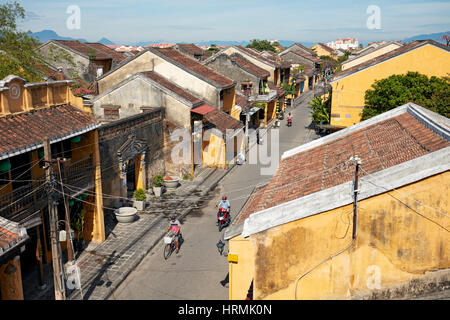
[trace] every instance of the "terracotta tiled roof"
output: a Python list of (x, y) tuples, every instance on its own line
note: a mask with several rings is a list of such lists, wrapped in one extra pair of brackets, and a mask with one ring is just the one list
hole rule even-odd
[(234, 53), (234, 54), (230, 55), (230, 58), (234, 61), (240, 66), (250, 72), (262, 78), (266, 78), (270, 76), (269, 72), (259, 67), (252, 63), (248, 60), (243, 57), (242, 55)]
[(243, 125), (241, 121), (237, 120), (224, 112), (223, 112), (216, 109), (214, 110), (209, 112), (204, 115), (204, 117), (207, 121), (211, 123), (219, 130), (224, 134), (226, 134), (226, 130), (229, 129), (235, 130), (239, 129), (243, 127)]
[[(351, 181), (354, 177), (354, 170), (349, 169), (343, 164), (356, 154), (362, 159), (364, 171), (371, 174), (422, 156), (446, 147), (450, 146), (450, 142), (426, 127), (409, 113), (406, 112), (335, 139), (311, 149), (300, 152), (282, 160), (275, 174), (267, 186), (253, 193), (250, 203), (243, 208), (237, 221), (243, 222), (251, 213), (279, 205), (286, 202)], [(360, 176), (366, 175), (363, 171)]]
[(191, 71), (200, 76), (207, 79), (222, 88), (228, 88), (233, 86), (236, 82), (228, 78), (217, 73), (211, 69), (201, 64), (195, 60), (188, 57), (176, 50), (171, 48), (154, 48), (151, 50), (154, 50)]
[(87, 43), (85, 44), (99, 51), (103, 52), (107, 55), (111, 57), (112, 57), (113, 60), (117, 62), (120, 62), (126, 58), (127, 56), (107, 46), (100, 43)]
[(240, 94), (236, 92), (235, 95), (235, 104), (241, 107), (246, 107), (249, 103), (248, 104), (246, 96)]
[(317, 54), (317, 53), (310, 49), (300, 43), (296, 43), (293, 45), (295, 45), (309, 52), (311, 55), (316, 56)]
[(22, 234), (18, 227), (18, 224), (2, 217), (0, 217), (0, 260), (4, 254), (8, 251), (23, 244), (23, 242), (29, 238), (24, 231)]
[(26, 147), (30, 148), (36, 145), (41, 144), (46, 136), (52, 139), (60, 138), (86, 130), (91, 130), (95, 128), (97, 124), (95, 117), (83, 112), (75, 107), (70, 105), (59, 105), (8, 116), (0, 118), (0, 156), (13, 152), (18, 152)]
[(177, 46), (188, 52), (193, 55), (204, 55), (205, 51), (196, 45), (194, 44), (183, 44), (179, 43), (181, 44), (177, 44)]
[(197, 97), (177, 85), (159, 74), (158, 74), (154, 72), (150, 71), (148, 72), (143, 72), (142, 74), (158, 83), (167, 89), (173, 92), (179, 96), (187, 100), (194, 105), (198, 105), (202, 103), (203, 101)]
[(319, 59), (313, 56), (307, 54), (301, 51), (291, 51), (294, 53), (304, 58), (317, 63), (321, 63), (323, 62)]
[(236, 47), (250, 55), (267, 63), (276, 67), (280, 67), (280, 64), (277, 62), (264, 57), (259, 53), (254, 52), (256, 51), (251, 50), (240, 45)]
[(245, 204), (241, 211), (241, 215), (240, 213), (233, 222), (233, 225), (235, 225), (243, 223), (248, 216), (250, 214), (246, 214), (246, 212), (254, 212), (259, 211), (258, 206), (263, 203), (263, 199), (262, 198), (264, 195), (265, 188), (267, 187), (267, 184), (255, 188)]
[(69, 48), (83, 55), (90, 57), (92, 52), (93, 54), (94, 52), (96, 60), (97, 59), (112, 59), (112, 56), (106, 53), (86, 44), (76, 40), (51, 40)]
[(386, 60), (390, 59), (397, 56), (425, 45), (430, 44), (441, 48), (447, 51), (450, 51), (450, 48), (442, 44), (436, 42), (432, 40), (425, 40), (423, 41), (415, 41), (407, 45), (405, 45), (387, 53), (369, 60), (363, 63), (357, 65), (353, 67), (338, 73), (333, 76), (332, 81), (337, 80), (364, 69), (368, 68)]

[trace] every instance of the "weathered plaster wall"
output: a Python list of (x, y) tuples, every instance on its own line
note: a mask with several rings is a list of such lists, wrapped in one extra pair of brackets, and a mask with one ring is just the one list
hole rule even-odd
[[(136, 139), (146, 141), (148, 148), (146, 152), (146, 157), (147, 169), (146, 173), (147, 179), (147, 186), (149, 186), (150, 178), (157, 174), (164, 174), (164, 158), (163, 151), (164, 141), (162, 123), (162, 114), (159, 112), (148, 112), (124, 122), (118, 122), (105, 126), (99, 127), (99, 136), (100, 140), (99, 144), (101, 157), (102, 177), (102, 185), (103, 193), (107, 194), (120, 196), (121, 185), (120, 172), (120, 168), (117, 154), (117, 150), (124, 144), (131, 133), (136, 133)], [(105, 206), (111, 208), (117, 200), (109, 198), (104, 198)]]
[[(295, 299), (295, 289), (298, 293), (297, 299), (348, 299), (369, 294), (374, 290), (381, 290), (398, 285), (407, 284), (433, 270), (441, 270), (450, 268), (450, 238), (448, 230), (450, 219), (446, 213), (449, 209), (450, 173), (446, 172), (403, 187), (391, 192), (392, 196), (386, 193), (360, 201), (359, 208), (357, 238), (352, 247), (334, 258), (320, 265), (297, 282), (299, 278), (320, 263), (349, 246), (352, 240), (352, 205), (346, 206), (289, 223), (249, 236), (254, 249), (243, 248), (239, 255), (253, 255), (255, 274), (235, 274), (245, 285), (254, 276), (255, 299)], [(408, 207), (392, 197), (393, 196), (406, 203)]]
[[(89, 82), (93, 81), (95, 78), (89, 69), (90, 65), (89, 59), (64, 48), (58, 45), (51, 43), (45, 43), (39, 50), (43, 56), (48, 58), (49, 63), (58, 68), (62, 68), (63, 73), (71, 79), (75, 71), (81, 77), (85, 80)], [(57, 57), (62, 56), (62, 51), (64, 55), (68, 55), (72, 61), (76, 64), (75, 68), (71, 63), (64, 59), (59, 58), (55, 59), (55, 53)]]
[(223, 52), (228, 55), (232, 55), (233, 53), (237, 53), (242, 55), (243, 56), (252, 63), (265, 70), (271, 73), (269, 77), (268, 80), (274, 82), (275, 84), (275, 68), (268, 65), (269, 64), (264, 63), (252, 56), (243, 52), (239, 51), (232, 47), (226, 48)]
[(137, 57), (125, 64), (121, 67), (106, 75), (102, 78), (98, 80), (98, 86), (99, 94), (103, 93), (110, 88), (111, 88), (122, 81), (138, 72), (150, 71), (154, 70), (155, 56), (147, 51), (141, 54)]
[(93, 112), (98, 119), (104, 118), (104, 109), (102, 105), (112, 104), (120, 106), (119, 113), (120, 118), (123, 118), (142, 113), (141, 106), (154, 107), (163, 107), (165, 110), (165, 115), (166, 119), (181, 127), (190, 128), (190, 107), (155, 86), (152, 85), (147, 81), (138, 77), (105, 95), (94, 102)]
[(315, 67), (315, 63), (294, 53), (289, 51), (281, 56), (284, 60), (290, 61), (291, 60), (295, 63), (302, 65), (309, 68), (313, 68)]
[(259, 86), (260, 78), (244, 70), (240, 67), (231, 61), (227, 56), (223, 55), (219, 55), (215, 59), (205, 63), (206, 66), (214, 70), (218, 73), (223, 75), (237, 82), (236, 86), (240, 91), (242, 82), (246, 82), (250, 81), (252, 84), (252, 96), (257, 95)]
[(126, 64), (107, 75), (98, 81), (99, 93), (101, 94), (110, 88), (138, 72), (151, 71), (155, 71), (184, 89), (203, 99), (213, 106), (216, 106), (218, 102), (216, 88), (212, 85), (208, 83), (177, 66), (164, 60), (150, 51), (146, 51)]

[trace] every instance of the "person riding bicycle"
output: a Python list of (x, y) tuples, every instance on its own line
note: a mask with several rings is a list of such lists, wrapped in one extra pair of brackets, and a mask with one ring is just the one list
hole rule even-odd
[(179, 240), (181, 237), (181, 224), (174, 214), (170, 218), (170, 224), (168, 227), (166, 232), (169, 232), (169, 236), (171, 237), (174, 236), (175, 238), (176, 249), (176, 253), (180, 252), (179, 251)]

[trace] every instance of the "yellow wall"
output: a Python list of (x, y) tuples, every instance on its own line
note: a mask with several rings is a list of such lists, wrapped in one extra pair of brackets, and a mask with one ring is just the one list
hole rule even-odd
[(230, 114), (232, 113), (235, 106), (235, 89), (233, 86), (232, 88), (224, 90), (223, 91), (223, 104), (222, 111), (226, 112)]
[(83, 111), (90, 111), (90, 109), (83, 106), (83, 99), (72, 94), (69, 84), (65, 83), (55, 82), (54, 83), (42, 82), (37, 85), (29, 87), (23, 87), (27, 83), (16, 78), (5, 85), (8, 87), (15, 87), (20, 89), (14, 92), (18, 92), (17, 96), (10, 96), (10, 90), (1, 91), (0, 96), (0, 117), (17, 113), (30, 111), (39, 108), (68, 103), (78, 108)]
[[(230, 281), (229, 290), (229, 300), (243, 300), (245, 299), (252, 280), (252, 276), (254, 273), (254, 266), (253, 259), (254, 253), (253, 251), (254, 245), (252, 245), (249, 238), (242, 238), (241, 235), (229, 240), (229, 254), (238, 254), (238, 263), (229, 263), (229, 272), (230, 278), (234, 281)], [(246, 254), (240, 254), (244, 252)]]
[(327, 50), (324, 49), (321, 45), (317, 44), (316, 44), (310, 48), (315, 50), (314, 51), (316, 52), (318, 57), (323, 56), (328, 56), (334, 59), (336, 59), (338, 58)]
[[(370, 89), (375, 80), (380, 80), (388, 77), (394, 74), (405, 74), (409, 71), (419, 72), (428, 76), (436, 76), (440, 77), (445, 76), (450, 72), (450, 53), (444, 50), (431, 45), (426, 45), (389, 60), (338, 80), (331, 83), (333, 95), (332, 98), (332, 114), (340, 114), (340, 117), (331, 117), (331, 125), (350, 126), (356, 123), (360, 122), (360, 113), (364, 105), (364, 97), (366, 90)], [(344, 117), (346, 114), (350, 114), (349, 118)], [(356, 109), (351, 107), (358, 107)]]
[(390, 193), (404, 202), (410, 207), (433, 221), (424, 218), (386, 193), (360, 201), (359, 208), (357, 237), (353, 247), (316, 268), (305, 276), (297, 284), (297, 279), (326, 259), (347, 247), (352, 242), (352, 204), (346, 206), (269, 229), (250, 236), (245, 243), (238, 236), (229, 241), (230, 251), (239, 256), (238, 264), (234, 265), (233, 276), (230, 281), (234, 297), (239, 298), (249, 289), (247, 285), (254, 277), (254, 299), (295, 299), (295, 290), (297, 286), (298, 299), (348, 299), (370, 293), (373, 289), (383, 289), (401, 284), (406, 284), (412, 280), (423, 277), (426, 272), (450, 268), (450, 233), (437, 225), (450, 226), (450, 218), (442, 213), (449, 212), (450, 172), (445, 172), (398, 189)]
[(226, 156), (225, 147), (225, 143), (223, 138), (217, 136), (211, 133), (209, 141), (206, 148), (203, 149), (202, 156), (202, 160), (205, 165), (215, 167), (221, 167), (225, 165), (225, 154)]

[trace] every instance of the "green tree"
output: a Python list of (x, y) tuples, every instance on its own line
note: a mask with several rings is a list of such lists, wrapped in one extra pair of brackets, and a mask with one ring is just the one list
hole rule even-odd
[(405, 75), (393, 75), (387, 78), (376, 81), (365, 93), (365, 106), (362, 113), (362, 120), (365, 120), (404, 104), (410, 102), (420, 105), (444, 116), (450, 117), (450, 80), (449, 76), (440, 78), (433, 76), (430, 78), (417, 72), (409, 72)]
[(249, 44), (245, 47), (250, 48), (260, 51), (271, 51), (275, 53), (276, 51), (276, 46), (272, 45), (269, 40), (263, 40), (253, 39), (250, 44)]
[(312, 122), (316, 124), (320, 124), (322, 121), (322, 124), (329, 124), (330, 122), (331, 106), (331, 92), (330, 92), (327, 99), (325, 100), (320, 96), (318, 96), (312, 99), (308, 106), (308, 107), (311, 111), (310, 112), (312, 116)]
[(282, 82), (284, 83), (281, 83), (281, 87), (282, 87), (286, 94), (291, 95), (290, 101), (290, 105), (292, 106), (292, 102), (293, 98), (295, 95), (297, 91), (295, 84), (290, 84), (286, 82)]
[(0, 5), (0, 80), (8, 75), (13, 74), (17, 75), (29, 81), (38, 81), (42, 79), (38, 71), (41, 58), (39, 54), (34, 49), (39, 43), (36, 39), (32, 38), (28, 33), (17, 29), (17, 23), (26, 17), (24, 8), (16, 1), (9, 1)]

